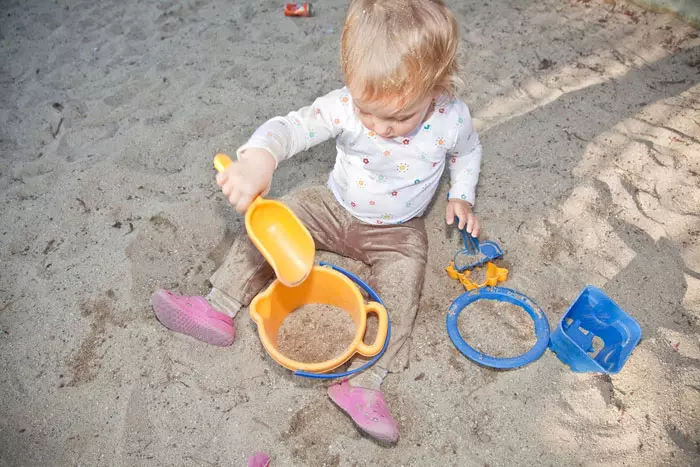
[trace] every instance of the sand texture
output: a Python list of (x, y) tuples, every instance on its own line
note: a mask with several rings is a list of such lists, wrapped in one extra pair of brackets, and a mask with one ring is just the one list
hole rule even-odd
[(327, 361), (339, 356), (345, 352), (353, 341), (357, 331), (355, 324), (345, 310), (328, 305), (310, 304), (299, 308), (286, 317), (278, 333), (278, 350), (287, 357), (298, 362), (307, 363), (317, 363)]
[[(397, 448), (382, 447), (363, 437), (326, 396), (326, 383), (297, 378), (266, 355), (245, 308), (236, 318), (236, 340), (231, 348), (211, 347), (160, 326), (150, 307), (150, 293), (162, 287), (190, 295), (207, 293), (207, 281), (237, 236), (246, 234), (242, 219), (225, 201), (216, 184), (212, 159), (218, 150), (233, 154), (263, 120), (308, 105), (318, 96), (342, 85), (337, 51), (347, 1), (316, 2), (313, 18), (284, 18), (281, 1), (164, 0), (160, 1), (6, 0), (0, 13), (0, 424), (0, 466), (242, 466), (253, 452), (268, 451), (274, 466), (700, 466), (700, 38), (697, 30), (677, 17), (610, 0), (450, 1), (460, 24), (468, 80), (467, 99), (485, 150), (475, 208), (483, 223), (481, 238), (497, 241), (506, 254), (496, 263), (510, 269), (505, 285), (529, 296), (543, 309), (553, 327), (586, 284), (599, 286), (640, 323), (644, 337), (619, 375), (575, 374), (549, 351), (532, 364), (514, 371), (492, 371), (467, 361), (451, 344), (444, 324), (448, 307), (465, 289), (445, 275), (445, 267), (463, 245), (456, 229), (445, 225), (446, 176), (426, 217), (430, 247), (426, 281), (404, 372), (387, 376), (383, 389), (402, 433)], [(299, 187), (325, 183), (334, 161), (334, 143), (329, 141), (279, 165), (270, 194), (273, 198)], [(370, 279), (368, 267), (325, 254), (319, 255)]]
[(507, 302), (492, 300), (483, 299), (473, 302), (460, 313), (458, 320), (458, 328), (461, 336), (471, 347), (487, 355), (502, 358), (516, 357), (523, 354), (532, 348), (537, 340), (535, 334), (533, 321), (524, 309), (516, 305)]

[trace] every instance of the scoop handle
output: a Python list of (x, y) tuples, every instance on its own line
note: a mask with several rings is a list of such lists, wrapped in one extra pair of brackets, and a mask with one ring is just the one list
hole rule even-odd
[(217, 153), (214, 159), (214, 167), (218, 172), (222, 172), (226, 170), (232, 163), (231, 158), (227, 155), (223, 153)]
[[(223, 153), (218, 153), (215, 157), (213, 162), (216, 169), (220, 173), (226, 170), (232, 163), (232, 159), (227, 155)], [(261, 201), (262, 198), (258, 195), (253, 201), (247, 210), (250, 211), (252, 206)]]

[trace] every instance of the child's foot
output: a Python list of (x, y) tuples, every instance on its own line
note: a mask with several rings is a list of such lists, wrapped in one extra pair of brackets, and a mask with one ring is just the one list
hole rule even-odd
[(352, 386), (345, 380), (328, 388), (328, 394), (332, 401), (348, 415), (361, 431), (382, 442), (394, 443), (398, 440), (399, 434), (398, 425), (387, 409), (385, 398), (382, 392), (360, 387)]
[(151, 300), (154, 311), (159, 321), (170, 330), (188, 335), (207, 343), (219, 346), (229, 346), (233, 343), (234, 335), (233, 319), (213, 308), (203, 297), (193, 296), (188, 297), (177, 295), (167, 290), (160, 290), (152, 295)]

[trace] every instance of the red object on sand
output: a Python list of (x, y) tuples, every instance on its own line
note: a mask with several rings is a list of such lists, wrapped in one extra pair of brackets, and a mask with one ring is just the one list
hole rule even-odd
[(311, 3), (286, 3), (284, 11), (285, 16), (310, 17), (311, 15)]

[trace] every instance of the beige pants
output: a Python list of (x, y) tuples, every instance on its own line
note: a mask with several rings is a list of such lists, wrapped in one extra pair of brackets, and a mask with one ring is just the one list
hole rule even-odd
[[(285, 202), (307, 227), (314, 239), (317, 249), (325, 250), (363, 262), (371, 268), (369, 283), (382, 299), (390, 316), (392, 332), (389, 346), (377, 365), (392, 372), (401, 371), (408, 363), (409, 341), (418, 309), (424, 279), (428, 247), (428, 242), (423, 218), (416, 218), (399, 225), (372, 225), (359, 221), (339, 205), (327, 187), (318, 186), (299, 190), (284, 198)], [(241, 235), (236, 239), (223, 264), (212, 276), (210, 281), (213, 286), (245, 306), (274, 278), (272, 269), (246, 235)]]

